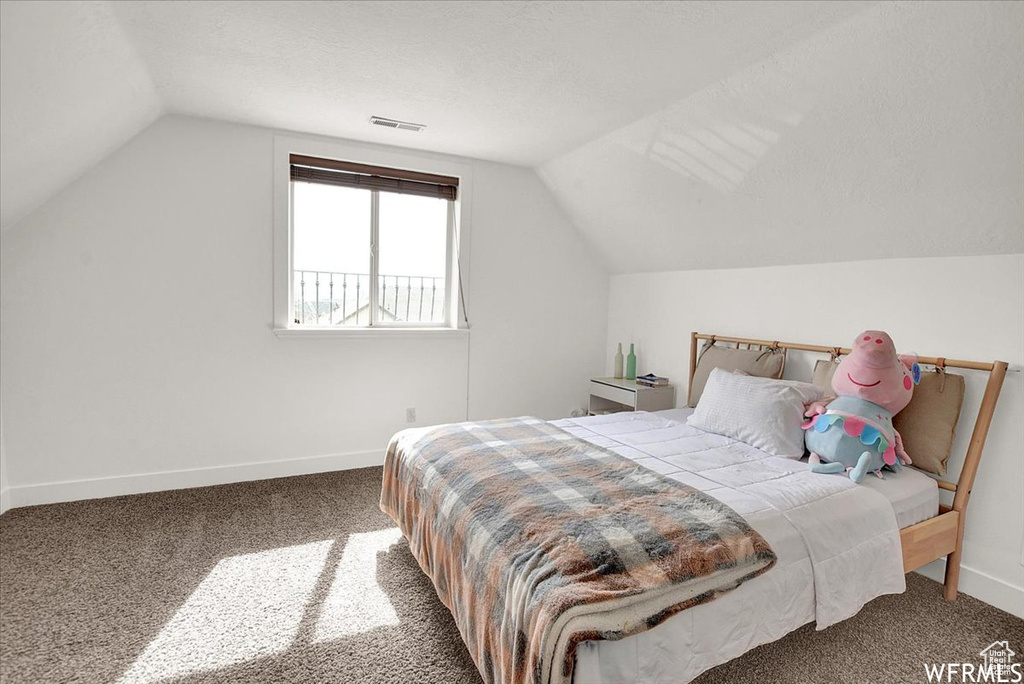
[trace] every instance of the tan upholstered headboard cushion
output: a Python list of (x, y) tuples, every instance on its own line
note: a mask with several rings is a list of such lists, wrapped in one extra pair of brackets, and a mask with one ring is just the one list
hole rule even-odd
[(822, 389), (828, 397), (834, 396), (835, 394), (832, 388), (832, 379), (836, 369), (839, 365), (838, 361), (826, 360), (818, 360), (815, 365), (812, 377), (812, 383)]
[(894, 417), (893, 423), (902, 438), (905, 450), (910, 456), (915, 467), (939, 475), (945, 474), (964, 397), (965, 383), (963, 376), (941, 372), (929, 372), (922, 375), (921, 382), (915, 387), (910, 404)]
[(717, 345), (704, 346), (700, 354), (690, 386), (687, 406), (696, 407), (712, 369), (717, 368), (732, 372), (741, 371), (752, 376), (780, 379), (783, 375), (785, 364), (785, 351), (780, 349), (748, 350), (729, 348)]

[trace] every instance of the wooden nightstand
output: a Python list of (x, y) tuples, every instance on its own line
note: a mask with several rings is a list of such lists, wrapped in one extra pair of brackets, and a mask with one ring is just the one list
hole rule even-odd
[(589, 415), (595, 415), (626, 411), (654, 411), (674, 408), (674, 386), (650, 387), (639, 385), (633, 380), (604, 377), (591, 379), (590, 384)]

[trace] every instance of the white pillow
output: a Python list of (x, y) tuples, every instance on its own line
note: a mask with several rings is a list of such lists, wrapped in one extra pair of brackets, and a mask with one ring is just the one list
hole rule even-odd
[(696, 428), (735, 439), (774, 455), (799, 460), (804, 455), (803, 414), (805, 404), (823, 399), (824, 394), (821, 388), (809, 383), (778, 380), (734, 374), (716, 367), (711, 373), (693, 414), (688, 418), (687, 423)]

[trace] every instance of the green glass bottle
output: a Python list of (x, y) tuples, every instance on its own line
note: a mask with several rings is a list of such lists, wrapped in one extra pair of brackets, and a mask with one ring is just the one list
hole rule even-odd
[(626, 379), (631, 380), (635, 380), (636, 376), (636, 356), (634, 350), (634, 343), (630, 344), (629, 352), (626, 359)]

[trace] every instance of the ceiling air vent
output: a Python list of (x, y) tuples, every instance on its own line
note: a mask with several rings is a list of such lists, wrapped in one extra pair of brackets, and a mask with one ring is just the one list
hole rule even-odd
[(409, 131), (418, 132), (422, 130), (426, 127), (425, 125), (389, 119), (377, 116), (371, 116), (369, 121), (373, 124), (390, 128)]

